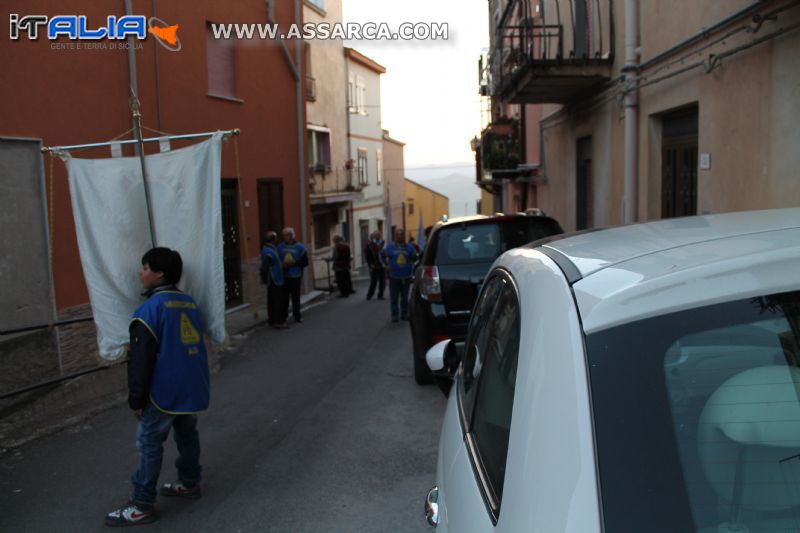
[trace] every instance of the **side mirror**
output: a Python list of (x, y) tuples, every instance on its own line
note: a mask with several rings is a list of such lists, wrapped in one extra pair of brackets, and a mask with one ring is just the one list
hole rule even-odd
[(445, 361), (445, 352), (452, 341), (451, 339), (446, 339), (448, 340), (441, 341), (431, 347), (426, 354), (426, 361), (430, 370), (435, 374), (445, 371), (446, 366)]
[(460, 362), (463, 349), (463, 342), (457, 342), (451, 339), (438, 342), (426, 352), (426, 362), (432, 373), (435, 381), (445, 395), (448, 395), (453, 382), (453, 378), (458, 368)]

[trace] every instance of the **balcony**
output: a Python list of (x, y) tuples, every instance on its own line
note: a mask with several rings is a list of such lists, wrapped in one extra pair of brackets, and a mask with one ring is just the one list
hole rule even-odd
[(513, 119), (501, 118), (490, 125), (482, 132), (480, 142), (480, 158), (482, 175), (488, 178), (516, 177), (519, 173), (519, 165), (523, 162), (519, 120)]
[(312, 205), (329, 204), (354, 201), (363, 199), (362, 187), (355, 180), (354, 170), (347, 168), (349, 165), (333, 168), (324, 164), (310, 165), (308, 170), (309, 174), (310, 201)]
[(610, 79), (614, 55), (614, 34), (612, 0), (510, 0), (494, 29), (493, 49), (480, 61), (481, 77), (481, 93), (512, 103), (567, 103), (590, 94)]

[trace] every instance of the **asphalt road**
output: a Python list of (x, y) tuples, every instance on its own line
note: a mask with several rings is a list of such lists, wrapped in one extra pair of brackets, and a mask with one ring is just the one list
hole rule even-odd
[[(146, 531), (285, 532), (431, 532), (422, 515), (423, 498), (434, 481), (438, 437), (445, 399), (436, 387), (419, 387), (413, 381), (409, 324), (389, 322), (388, 301), (364, 301), (365, 286), (349, 299), (332, 299), (305, 312), (304, 322), (284, 331), (258, 328), (239, 341), (241, 349), (223, 361), (223, 369), (212, 377), (212, 408), (199, 419), (204, 471), (203, 498), (197, 501), (161, 498), (157, 504), (158, 522), (143, 527)], [(77, 427), (0, 456), (0, 532), (65, 531), (83, 532), (109, 530), (103, 524), (104, 514), (125, 503), (130, 490), (129, 477), (136, 464), (135, 421), (127, 408), (114, 408)], [(160, 482), (174, 481), (174, 443), (168, 439)]]

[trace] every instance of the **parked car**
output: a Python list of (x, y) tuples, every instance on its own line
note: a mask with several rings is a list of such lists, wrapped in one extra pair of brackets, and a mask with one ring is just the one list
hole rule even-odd
[(429, 521), (450, 532), (710, 532), (800, 531), (800, 209), (782, 209), (665, 220), (587, 233), (509, 251), (499, 258), (486, 278), (470, 322), (463, 359), (453, 364), (452, 342), (443, 341), (427, 352), (428, 363), (436, 373), (457, 367), (442, 426), (436, 480), (425, 502)]
[(437, 223), (432, 232), (410, 291), (410, 326), (412, 335), (415, 379), (420, 384), (431, 382), (431, 374), (425, 362), (426, 351), (438, 341), (449, 338), (463, 339), (478, 292), (485, 276), (495, 259), (505, 251), (547, 236), (563, 233), (561, 226), (552, 218), (539, 214), (505, 215), (460, 217)]

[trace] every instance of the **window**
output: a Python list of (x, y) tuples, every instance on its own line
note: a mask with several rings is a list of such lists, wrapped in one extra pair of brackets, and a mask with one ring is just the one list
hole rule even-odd
[(452, 226), (439, 232), (439, 242), (437, 246), (437, 264), (444, 265), (449, 265), (479, 262), (491, 262), (502, 253), (500, 229), (499, 224), (475, 224), (468, 226)]
[(365, 83), (364, 79), (360, 76), (356, 76), (356, 112), (359, 114), (366, 115), (366, 90)]
[(602, 492), (603, 517), (606, 531), (650, 531), (656, 523), (662, 531), (798, 531), (800, 492), (800, 312), (800, 291), (751, 298), (681, 311), (619, 326), (587, 335), (586, 343), (591, 383), (599, 475)]
[(463, 389), (465, 413), (468, 420), (471, 416), (471, 402), (473, 390), (472, 386), (480, 375), (481, 368), (479, 355), (485, 351), (486, 341), (489, 332), (487, 328), (478, 327), (478, 324), (485, 324), (494, 309), (503, 285), (502, 280), (499, 276), (493, 276), (485, 285), (478, 298), (473, 315), (470, 321), (469, 336), (467, 340), (463, 368), (463, 375), (460, 382)]
[(470, 326), (467, 348), (459, 383), (459, 394), (462, 417), (473, 462), (483, 475), (478, 477), (487, 481), (482, 490), (496, 519), (499, 512), (502, 497), (516, 377), (520, 335), (520, 317), (518, 301), (513, 283), (502, 273), (491, 278), (480, 295)]
[(312, 171), (328, 170), (331, 166), (331, 153), (330, 132), (326, 130), (316, 129), (308, 129), (308, 163)]
[(368, 185), (367, 157), (367, 149), (360, 147), (358, 148), (357, 171), (359, 184), (364, 185)]
[(313, 75), (311, 45), (307, 42), (303, 43), (305, 63), (305, 88), (307, 101), (313, 102), (316, 101), (316, 81)]
[(356, 113), (356, 96), (355, 75), (352, 71), (348, 75), (348, 87), (347, 102), (348, 108), (350, 113)]
[(323, 12), (325, 11), (325, 0), (305, 0), (305, 2)]
[(208, 94), (236, 99), (236, 52), (234, 40), (215, 39), (211, 29), (211, 24), (207, 22), (207, 58)]
[(414, 213), (414, 200), (413, 198), (409, 198), (407, 202), (408, 210), (408, 215), (413, 215)]
[(382, 152), (379, 148), (376, 152), (376, 181), (378, 185), (382, 184), (383, 178)]

